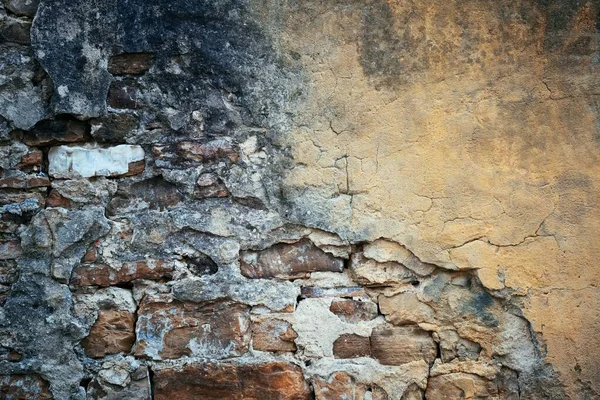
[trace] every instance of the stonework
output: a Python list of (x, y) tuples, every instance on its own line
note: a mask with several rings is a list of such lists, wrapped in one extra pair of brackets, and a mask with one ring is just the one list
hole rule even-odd
[(600, 162), (600, 3), (592, 0), (431, 1), (387, 0), (220, 1), (1, 0), (0, 11), (0, 399), (175, 399), (345, 400), (540, 399), (600, 399), (600, 268)]

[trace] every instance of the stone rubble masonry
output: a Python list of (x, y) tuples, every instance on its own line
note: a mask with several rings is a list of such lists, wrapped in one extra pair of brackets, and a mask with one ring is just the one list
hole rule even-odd
[(51, 148), (48, 154), (49, 162), (49, 175), (55, 178), (64, 178), (68, 179), (97, 177), (102, 176), (112, 177), (117, 176), (126, 176), (140, 173), (140, 165), (144, 160), (144, 151), (142, 147), (137, 145), (121, 145), (105, 148), (93, 145), (85, 147), (79, 146), (60, 146)]
[(189, 399), (284, 400), (599, 399), (600, 243), (599, 115), (600, 3), (592, 0), (430, 1), (175, 1), (3, 0), (0, 4), (0, 399), (108, 400)]

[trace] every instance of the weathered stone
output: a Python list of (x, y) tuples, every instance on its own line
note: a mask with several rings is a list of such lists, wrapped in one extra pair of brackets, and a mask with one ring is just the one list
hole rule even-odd
[(5, 260), (19, 258), (22, 254), (22, 250), (20, 240), (16, 239), (0, 240), (0, 260)]
[(420, 301), (415, 292), (403, 292), (390, 297), (381, 294), (378, 299), (381, 313), (385, 315), (387, 321), (395, 325), (400, 325), (424, 323), (433, 323), (435, 320), (435, 312), (432, 307)]
[(32, 129), (19, 135), (23, 142), (30, 146), (49, 146), (59, 144), (68, 143), (85, 142), (91, 140), (89, 124), (67, 116), (59, 116), (54, 119), (41, 121), (35, 125)]
[(293, 244), (277, 244), (265, 250), (259, 252), (251, 251), (242, 252), (241, 266), (242, 274), (251, 278), (268, 278), (291, 279), (305, 278), (309, 276), (311, 272), (322, 271), (342, 272), (344, 265), (343, 260), (326, 253), (317, 247), (308, 240), (304, 239)]
[(361, 400), (365, 399), (376, 400), (387, 400), (388, 396), (386, 392), (376, 385), (367, 385), (356, 382), (354, 378), (345, 372), (335, 372), (327, 379), (318, 376), (313, 379), (313, 384), (316, 400)]
[(11, 46), (4, 47), (0, 55), (0, 62), (2, 66), (0, 73), (2, 77), (0, 84), (0, 114), (15, 127), (21, 129), (29, 129), (46, 116), (47, 112), (48, 106), (42, 102), (43, 96), (42, 89), (34, 84), (33, 79), (35, 67), (34, 60), (29, 50), (23, 46)]
[(147, 400), (151, 398), (150, 379), (147, 367), (138, 365), (140, 363), (129, 358), (117, 360), (104, 363), (96, 378), (89, 383), (87, 390), (87, 400), (119, 400), (123, 399), (134, 400)]
[(196, 304), (188, 302), (184, 303), (175, 301), (154, 301), (145, 298), (140, 306), (138, 313), (138, 321), (136, 329), (136, 340), (135, 354), (157, 360), (164, 359), (176, 359), (187, 355), (192, 356), (211, 358), (225, 358), (239, 356), (247, 352), (250, 340), (250, 333), (249, 306), (225, 301), (209, 302)]
[(155, 388), (155, 400), (165, 400), (175, 398), (182, 400), (203, 399), (228, 400), (243, 399), (286, 400), (310, 400), (310, 389), (304, 379), (301, 368), (293, 364), (279, 361), (275, 362), (242, 364), (222, 363), (189, 364), (180, 368), (168, 368), (156, 370), (154, 376)]
[(67, 209), (71, 209), (72, 207), (70, 200), (63, 196), (56, 190), (51, 190), (46, 199), (46, 203), (47, 207), (61, 207)]
[(87, 337), (82, 341), (82, 345), (87, 355), (93, 358), (100, 358), (110, 354), (115, 354), (123, 352), (127, 354), (130, 350), (135, 340), (134, 328), (135, 320), (135, 315), (127, 311), (107, 310), (101, 310), (96, 321)]
[(10, 284), (14, 283), (17, 279), (18, 275), (18, 267), (15, 261), (11, 260), (2, 260), (0, 263), (0, 284)]
[(127, 137), (134, 132), (138, 125), (138, 119), (135, 115), (126, 113), (110, 113), (102, 117), (91, 121), (91, 135), (98, 143), (124, 143)]
[(113, 147), (103, 148), (95, 146), (83, 147), (74, 146), (70, 147), (66, 146), (52, 147), (49, 152), (49, 174), (55, 178), (87, 178), (97, 176), (113, 176), (126, 175), (134, 173), (140, 173), (140, 162), (143, 163), (144, 159), (144, 151), (141, 146), (125, 145), (119, 145)]
[(492, 383), (476, 375), (461, 373), (454, 373), (452, 374), (436, 376), (429, 379), (427, 388), (425, 394), (426, 399), (430, 400), (439, 400), (452, 398), (479, 399), (485, 399), (492, 398), (497, 394), (497, 390)]
[(174, 166), (181, 167), (193, 166), (198, 164), (222, 160), (227, 160), (232, 163), (236, 163), (239, 159), (239, 150), (234, 146), (230, 140), (218, 139), (207, 143), (185, 142), (180, 142), (175, 144), (161, 145), (155, 145), (152, 150), (155, 158), (157, 166), (169, 168)]
[(280, 319), (268, 318), (252, 323), (252, 346), (255, 350), (276, 352), (285, 351), (296, 351), (296, 346), (294, 342), (297, 336), (290, 323)]
[(374, 260), (365, 258), (362, 253), (356, 253), (351, 256), (350, 270), (356, 282), (366, 286), (387, 286), (404, 283), (409, 283), (417, 281), (414, 273), (401, 264), (394, 262), (387, 262), (381, 263)]
[(174, 270), (174, 265), (168, 261), (162, 260), (146, 260), (135, 262), (125, 262), (118, 268), (103, 264), (83, 264), (75, 268), (71, 277), (71, 284), (78, 286), (108, 286), (126, 283), (136, 280), (143, 279), (157, 280), (170, 277)]
[(108, 92), (107, 105), (116, 109), (137, 109), (141, 107), (142, 100), (139, 91), (134, 82), (134, 81), (126, 79), (127, 80), (115, 80), (111, 85)]
[(30, 176), (0, 178), (0, 188), (23, 189), (28, 189), (40, 187), (47, 187), (51, 185), (50, 181), (48, 177), (42, 176), (28, 175)]
[(371, 357), (371, 351), (370, 338), (353, 334), (343, 334), (333, 343), (333, 353), (336, 358), (346, 358), (367, 357)]
[(125, 53), (113, 56), (109, 59), (108, 72), (114, 75), (123, 75), (130, 74), (137, 75), (145, 72), (152, 67), (155, 59), (155, 55), (151, 53)]
[(40, 171), (43, 160), (43, 153), (39, 150), (33, 149), (22, 157), (18, 164), (14, 167), (26, 172), (35, 172)]
[(122, 210), (128, 210), (128, 207), (132, 207), (132, 203), (139, 209), (145, 203), (149, 209), (156, 210), (163, 210), (175, 205), (182, 201), (183, 197), (177, 186), (166, 181), (159, 176), (131, 184), (129, 188), (123, 188), (121, 193), (116, 197), (111, 200), (109, 210), (112, 213), (117, 213)]
[(2, 18), (2, 25), (0, 25), (0, 41), (7, 43), (11, 43), (23, 45), (28, 45), (31, 43), (30, 34), (31, 22), (18, 19), (8, 18)]
[(24, 400), (28, 399), (45, 400), (51, 400), (53, 399), (47, 382), (37, 375), (0, 375), (0, 397), (7, 400)]
[(378, 313), (378, 308), (376, 303), (366, 299), (362, 300), (342, 299), (334, 299), (331, 304), (330, 309), (331, 312), (337, 315), (343, 320), (349, 322), (369, 321), (377, 317)]
[(377, 359), (381, 364), (388, 365), (399, 365), (405, 363), (422, 360), (430, 364), (435, 360), (437, 353), (437, 348), (436, 344), (432, 338), (427, 332), (415, 327), (394, 327), (381, 325), (373, 329), (371, 337), (371, 349), (373, 357)]
[(19, 16), (24, 16), (32, 18), (35, 16), (35, 13), (39, 4), (39, 0), (3, 0), (4, 7), (9, 10), (13, 13)]
[(226, 197), (230, 194), (225, 184), (214, 174), (210, 173), (201, 174), (196, 182), (196, 184), (194, 195), (196, 198), (221, 197)]
[(477, 360), (482, 349), (480, 345), (469, 340), (461, 338), (458, 335), (454, 330), (442, 330), (438, 332), (439, 338), (439, 343), (441, 354), (441, 360), (444, 362), (449, 362), (456, 358), (460, 360), (464, 360), (468, 359), (473, 360)]
[(411, 384), (404, 392), (400, 400), (424, 400), (424, 394), (422, 390), (415, 384)]

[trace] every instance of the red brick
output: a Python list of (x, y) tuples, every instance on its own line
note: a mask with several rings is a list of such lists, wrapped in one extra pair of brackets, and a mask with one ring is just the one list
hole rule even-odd
[(81, 265), (75, 268), (71, 277), (71, 284), (78, 286), (103, 286), (103, 287), (125, 283), (140, 279), (158, 280), (164, 278), (170, 278), (174, 268), (172, 264), (162, 260), (147, 260), (149, 261), (129, 262), (123, 263), (120, 268), (116, 269), (104, 264), (87, 264)]
[(344, 267), (344, 261), (320, 249), (307, 239), (304, 239), (292, 244), (277, 244), (267, 249), (260, 251), (246, 251), (242, 253), (241, 266), (241, 271), (243, 275), (252, 278), (268, 278), (291, 279), (305, 278), (309, 277), (311, 272), (322, 271), (342, 272)]
[(297, 337), (297, 333), (292, 328), (291, 324), (287, 321), (271, 318), (262, 321), (254, 322), (252, 326), (253, 347), (255, 350), (276, 352), (283, 351), (296, 351), (296, 346), (294, 341)]
[(369, 357), (371, 354), (370, 338), (352, 334), (343, 334), (333, 343), (333, 353), (336, 358), (346, 358)]
[(155, 400), (194, 400), (198, 399), (209, 400), (239, 400), (243, 399), (278, 400), (309, 400), (311, 395), (308, 385), (304, 379), (301, 368), (290, 363), (277, 361), (257, 364), (209, 363), (187, 365), (181, 368), (169, 368), (156, 371), (154, 376)]
[(110, 354), (117, 354), (123, 352), (128, 354), (135, 340), (134, 328), (135, 320), (135, 315), (127, 311), (107, 310), (100, 310), (96, 321), (91, 329), (89, 334), (82, 342), (82, 346), (89, 357), (96, 358), (100, 358)]
[(189, 355), (211, 358), (224, 358), (240, 356), (248, 351), (250, 339), (249, 324), (249, 307), (238, 303), (223, 301), (196, 303), (172, 301), (165, 299), (151, 299), (145, 298), (139, 308), (136, 332), (137, 339), (135, 352), (136, 356), (143, 356), (155, 359), (174, 359)]
[(153, 64), (155, 59), (155, 55), (151, 53), (126, 53), (122, 54), (116, 55), (110, 58), (108, 66), (108, 71), (114, 75), (121, 75), (130, 74), (137, 75), (146, 72)]

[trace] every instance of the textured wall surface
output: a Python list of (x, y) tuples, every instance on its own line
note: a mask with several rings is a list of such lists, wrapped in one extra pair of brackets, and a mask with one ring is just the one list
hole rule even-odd
[(196, 0), (2, 0), (0, 19), (0, 399), (354, 399), (358, 400), (527, 399), (595, 399), (600, 397), (600, 101), (600, 4), (593, 0)]

